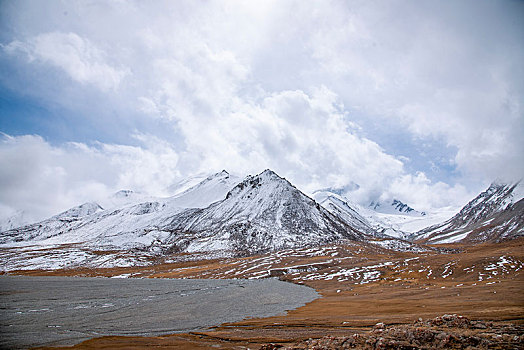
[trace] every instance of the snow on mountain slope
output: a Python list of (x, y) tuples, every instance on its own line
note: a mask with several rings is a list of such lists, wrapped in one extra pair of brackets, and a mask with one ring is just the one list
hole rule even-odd
[(313, 198), (322, 206), (333, 214), (341, 219), (350, 226), (362, 232), (372, 235), (376, 235), (376, 227), (374, 228), (371, 223), (357, 211), (361, 208), (354, 203), (352, 203), (346, 198), (338, 194), (325, 190), (320, 190), (313, 193)]
[(394, 198), (391, 203), (388, 205), (377, 201), (373, 201), (369, 204), (369, 208), (379, 213), (388, 214), (400, 214), (412, 216), (424, 216), (427, 214), (424, 212), (420, 212), (412, 208), (408, 205)]
[(12, 215), (7, 216), (0, 219), (0, 232), (5, 231), (24, 226), (25, 225), (29, 224), (34, 221), (33, 220), (27, 216), (25, 212), (21, 210), (19, 211), (18, 211)]
[(103, 210), (103, 209), (99, 204), (92, 202), (88, 202), (65, 211), (53, 217), (55, 220), (57, 219), (64, 222), (69, 221), (75, 221), (84, 217), (94, 214)]
[[(199, 173), (201, 174), (194, 175), (186, 178), (174, 184), (173, 184), (166, 188), (166, 192), (171, 196), (175, 196), (183, 192), (205, 180), (210, 174)], [(222, 172), (226, 172), (224, 169)]]
[(224, 200), (216, 203), (204, 209), (187, 211), (173, 217), (171, 222), (161, 229), (171, 231), (172, 235), (167, 242), (171, 244), (170, 251), (200, 252), (205, 251), (230, 251), (236, 254), (251, 254), (282, 249), (324, 244), (336, 241), (344, 238), (358, 240), (364, 238), (363, 234), (347, 225), (297, 189), (287, 181), (269, 170), (255, 176), (249, 176), (230, 191)]
[(170, 198), (170, 203), (175, 203), (178, 207), (193, 208), (204, 208), (217, 201), (224, 199), (228, 192), (242, 180), (238, 176), (230, 175), (227, 171), (223, 170), (216, 174), (209, 176), (197, 184), (192, 186), (189, 188), (182, 191)]
[(104, 210), (96, 203), (90, 202), (72, 208), (43, 221), (33, 224), (5, 231), (0, 233), (0, 244), (6, 244), (4, 243), (29, 241), (49, 238), (61, 234), (80, 223), (82, 219)]
[(524, 203), (522, 186), (520, 182), (515, 184), (494, 183), (485, 191), (480, 194), (460, 210), (460, 212), (445, 222), (423, 229), (412, 236), (413, 240), (430, 243), (452, 243), (461, 241), (476, 242), (499, 241), (524, 235)]
[(142, 193), (129, 190), (120, 190), (115, 193), (107, 198), (97, 201), (104, 209), (111, 209), (121, 207), (128, 205), (135, 204), (142, 202), (150, 201), (154, 201), (156, 198)]
[(425, 212), (418, 211), (399, 200), (395, 199), (388, 205), (372, 201), (368, 207), (361, 207), (360, 212), (368, 221), (375, 225), (378, 229), (382, 228), (383, 233), (393, 237), (409, 240), (413, 233), (431, 225), (433, 225), (449, 218), (456, 213), (456, 208), (441, 208)]
[[(440, 222), (449, 218), (456, 212), (452, 209), (446, 208), (442, 210), (422, 214), (408, 207), (403, 203), (399, 201), (393, 201), (388, 213), (379, 212), (369, 207), (362, 206), (350, 200), (339, 193), (331, 192), (329, 188), (313, 192), (313, 197), (323, 206), (333, 214), (339, 217), (350, 225), (364, 232), (380, 237), (390, 237), (403, 239), (407, 239), (411, 232), (415, 232), (430, 225)], [(406, 208), (411, 209), (406, 215)], [(375, 207), (379, 208), (379, 204), (375, 203)]]
[(364, 215), (369, 221), (377, 223), (386, 229), (385, 233), (391, 236), (406, 239), (410, 237), (411, 233), (416, 232), (422, 229), (448, 219), (457, 212), (456, 208), (447, 207), (445, 208), (440, 208), (437, 210), (427, 211), (425, 216), (416, 216), (397, 214), (389, 214), (379, 213), (372, 211), (365, 211)]
[[(174, 215), (190, 208), (203, 208), (219, 200), (224, 199), (229, 190), (238, 183), (237, 178), (231, 176), (226, 172), (221, 172), (208, 177), (198, 184), (173, 197), (167, 198), (158, 198), (141, 196), (137, 199), (147, 198), (148, 201), (136, 203), (137, 198), (132, 198), (129, 204), (103, 211), (97, 203), (91, 203), (76, 207), (51, 218), (35, 224), (0, 233), (0, 244), (11, 245), (82, 243), (97, 248), (122, 248), (149, 247), (152, 243), (160, 242), (169, 236), (169, 232), (156, 230)], [(126, 198), (132, 196), (132, 191), (118, 191), (117, 195)]]

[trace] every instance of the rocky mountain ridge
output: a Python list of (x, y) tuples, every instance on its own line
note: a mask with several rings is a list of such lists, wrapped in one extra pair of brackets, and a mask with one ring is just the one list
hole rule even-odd
[(491, 242), (497, 242), (507, 239), (515, 238), (524, 235), (524, 200), (522, 196), (523, 191), (521, 183), (507, 184), (494, 182), (490, 187), (468, 203), (455, 216), (444, 222), (424, 229), (412, 235), (411, 239), (415, 241), (438, 244), (443, 243), (452, 243), (461, 241), (474, 243)]
[(414, 209), (407, 204), (397, 199), (393, 199), (389, 205), (387, 203), (385, 204), (378, 201), (373, 201), (369, 204), (369, 208), (378, 212), (381, 213), (391, 214), (396, 213), (396, 214), (400, 213), (405, 215), (420, 216), (425, 216), (426, 214), (425, 212), (421, 212)]

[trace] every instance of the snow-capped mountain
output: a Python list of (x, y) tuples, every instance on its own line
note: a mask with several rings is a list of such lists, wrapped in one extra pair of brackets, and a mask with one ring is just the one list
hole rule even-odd
[(268, 251), (324, 244), (343, 239), (361, 240), (364, 235), (333, 215), (288, 182), (269, 169), (255, 176), (249, 176), (231, 190), (223, 201), (217, 202), (204, 209), (187, 211), (173, 217), (170, 223), (162, 229), (171, 231), (172, 235), (168, 240), (172, 251), (232, 251), (238, 254), (251, 254)]
[(204, 208), (215, 202), (222, 200), (231, 189), (238, 184), (242, 180), (238, 176), (232, 175), (223, 169), (221, 172), (209, 176), (200, 182), (192, 186), (187, 189), (181, 190), (169, 199), (178, 205), (178, 206), (188, 208)]
[[(207, 173), (202, 173), (193, 175), (183, 179), (178, 182), (171, 185), (166, 188), (166, 192), (171, 196), (175, 196), (191, 188), (205, 180), (205, 179), (211, 175)], [(228, 173), (227, 171), (223, 170), (215, 175), (222, 173)]]
[(373, 201), (369, 204), (369, 208), (377, 212), (385, 214), (399, 214), (414, 216), (424, 216), (427, 214), (424, 212), (420, 212), (414, 209), (408, 205), (397, 199), (393, 199), (390, 204), (384, 204), (378, 201)]
[(150, 200), (154, 200), (153, 197), (147, 195), (142, 193), (129, 190), (120, 190), (108, 197), (98, 201), (99, 204), (105, 209), (109, 209), (116, 208), (132, 204), (136, 204), (142, 202)]
[(11, 215), (4, 217), (0, 219), (0, 232), (10, 230), (16, 228), (21, 227), (30, 223), (33, 221), (24, 211), (20, 210)]
[(339, 194), (326, 189), (313, 192), (313, 197), (317, 202), (334, 215), (341, 219), (350, 226), (360, 231), (370, 235), (375, 235), (377, 231), (377, 227), (375, 227), (364, 217), (358, 212), (362, 210), (362, 208), (356, 204), (351, 202), (346, 198)]
[(352, 201), (343, 195), (343, 193), (334, 192), (330, 189), (324, 189), (313, 192), (313, 198), (333, 214), (339, 217), (351, 226), (357, 228), (363, 232), (379, 237), (390, 237), (403, 239), (407, 239), (411, 233), (448, 218), (454, 214), (454, 212), (432, 212), (427, 215), (417, 211), (397, 200), (393, 201), (391, 206), (387, 206), (387, 210), (383, 210), (378, 202), (373, 202), (373, 207), (367, 206), (362, 206)]
[(101, 206), (96, 203), (92, 202), (88, 202), (65, 211), (53, 217), (56, 220), (64, 222), (75, 221), (103, 210)]
[(62, 234), (80, 222), (84, 218), (104, 210), (97, 203), (89, 202), (72, 208), (43, 221), (33, 224), (5, 231), (0, 236), (0, 244), (15, 242), (30, 241), (48, 238)]
[[(167, 237), (170, 233), (155, 230), (174, 215), (190, 208), (202, 208), (222, 199), (239, 181), (236, 176), (232, 176), (226, 172), (220, 172), (206, 178), (201, 182), (177, 195), (167, 198), (159, 198), (137, 195), (130, 191), (119, 191), (109, 199), (112, 206), (104, 211), (98, 203), (88, 203), (74, 208), (38, 223), (0, 233), (0, 244), (41, 244), (84, 243), (92, 247), (104, 247), (127, 248), (146, 247)], [(114, 207), (119, 199), (123, 199), (123, 205)]]
[(506, 239), (524, 235), (524, 212), (523, 187), (520, 182), (515, 184), (492, 183), (487, 190), (483, 192), (461, 209), (460, 212), (445, 222), (425, 228), (412, 236), (413, 240), (430, 243), (450, 243), (462, 241), (473, 242), (497, 242)]
[[(267, 170), (258, 175), (249, 176), (241, 182), (224, 171), (213, 175), (172, 197), (146, 201), (105, 210), (95, 203), (87, 203), (35, 224), (4, 232), (0, 236), (0, 242), (5, 246), (15, 246), (36, 244), (45, 245), (77, 243), (92, 249), (128, 249), (137, 248), (160, 252), (225, 252), (229, 254), (250, 254), (287, 248), (318, 245), (343, 239), (362, 240), (365, 235), (329, 212), (272, 171)], [(126, 197), (132, 192), (124, 191), (118, 195)]]

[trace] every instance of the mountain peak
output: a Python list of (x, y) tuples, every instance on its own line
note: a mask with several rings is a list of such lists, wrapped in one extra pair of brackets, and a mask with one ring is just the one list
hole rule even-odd
[(490, 194), (495, 193), (499, 191), (503, 191), (509, 193), (512, 197), (514, 202), (518, 201), (524, 197), (524, 185), (521, 180), (515, 181), (504, 181), (500, 179), (497, 179), (491, 183), (489, 187), (485, 192)]
[[(217, 202), (199, 211), (184, 212), (174, 218), (164, 229), (174, 234), (170, 239), (174, 250), (191, 252), (202, 251), (213, 251), (223, 249), (239, 252), (246, 252), (250, 254), (286, 248), (319, 244), (336, 241), (343, 238), (357, 240), (362, 236), (361, 232), (347, 225), (344, 221), (333, 215), (312, 199), (304, 194), (285, 179), (268, 169), (257, 175), (248, 176), (228, 193), (225, 200)], [(197, 237), (190, 242), (183, 237)]]
[(405, 215), (425, 216), (427, 214), (424, 212), (420, 212), (414, 209), (405, 203), (397, 199), (393, 199), (389, 205), (384, 205), (378, 201), (373, 201), (368, 205), (371, 209), (377, 212), (386, 214)]
[(399, 200), (395, 199), (392, 200), (391, 206), (395, 208), (397, 211), (405, 213), (410, 213), (415, 211), (413, 208)]
[(221, 171), (210, 175), (205, 179), (207, 180), (211, 180), (217, 178), (227, 178), (231, 175), (225, 170), (223, 170)]
[[(238, 184), (227, 194), (226, 199), (228, 199), (233, 196), (241, 195), (243, 193), (250, 192), (250, 193), (254, 191), (259, 192), (259, 187), (264, 189), (260, 190), (267, 194), (268, 193), (276, 191), (281, 191), (287, 188), (296, 188), (285, 179), (281, 177), (271, 170), (267, 169), (262, 172), (256, 175), (248, 175), (243, 181)], [(247, 198), (251, 198), (251, 194), (249, 194)]]
[(495, 187), (508, 186), (512, 187), (519, 184), (521, 181), (522, 183), (522, 179), (511, 179), (495, 178), (497, 179), (493, 180), (489, 187)]
[(118, 198), (124, 198), (129, 197), (135, 192), (131, 190), (119, 190), (113, 194), (113, 197)]
[(268, 178), (275, 178), (284, 179), (270, 169), (265, 169), (264, 171), (257, 175), (256, 176)]
[(55, 216), (55, 218), (80, 218), (86, 216), (91, 215), (99, 211), (105, 210), (97, 203), (93, 202), (87, 202), (85, 203), (67, 210)]

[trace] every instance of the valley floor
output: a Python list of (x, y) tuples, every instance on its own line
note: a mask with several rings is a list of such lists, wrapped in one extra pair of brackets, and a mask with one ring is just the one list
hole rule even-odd
[[(73, 347), (79, 349), (110, 348), (133, 349), (154, 347), (183, 349), (214, 348), (230, 349), (261, 348), (269, 349), (285, 346), (291, 348), (433, 348), (438, 345), (450, 348), (524, 348), (524, 277), (524, 238), (507, 242), (470, 246), (448, 245), (446, 253), (429, 250), (424, 252), (395, 252), (373, 245), (349, 243), (344, 245), (292, 250), (246, 258), (186, 261), (177, 261), (177, 257), (168, 257), (151, 266), (116, 268), (9, 271), (13, 274), (47, 275), (171, 278), (262, 278), (272, 276), (295, 283), (304, 284), (316, 289), (322, 297), (283, 316), (259, 319), (250, 319), (232, 324), (224, 324), (205, 332), (157, 337), (105, 337), (88, 340)], [(464, 315), (470, 322), (460, 317), (436, 318), (445, 314)]]

